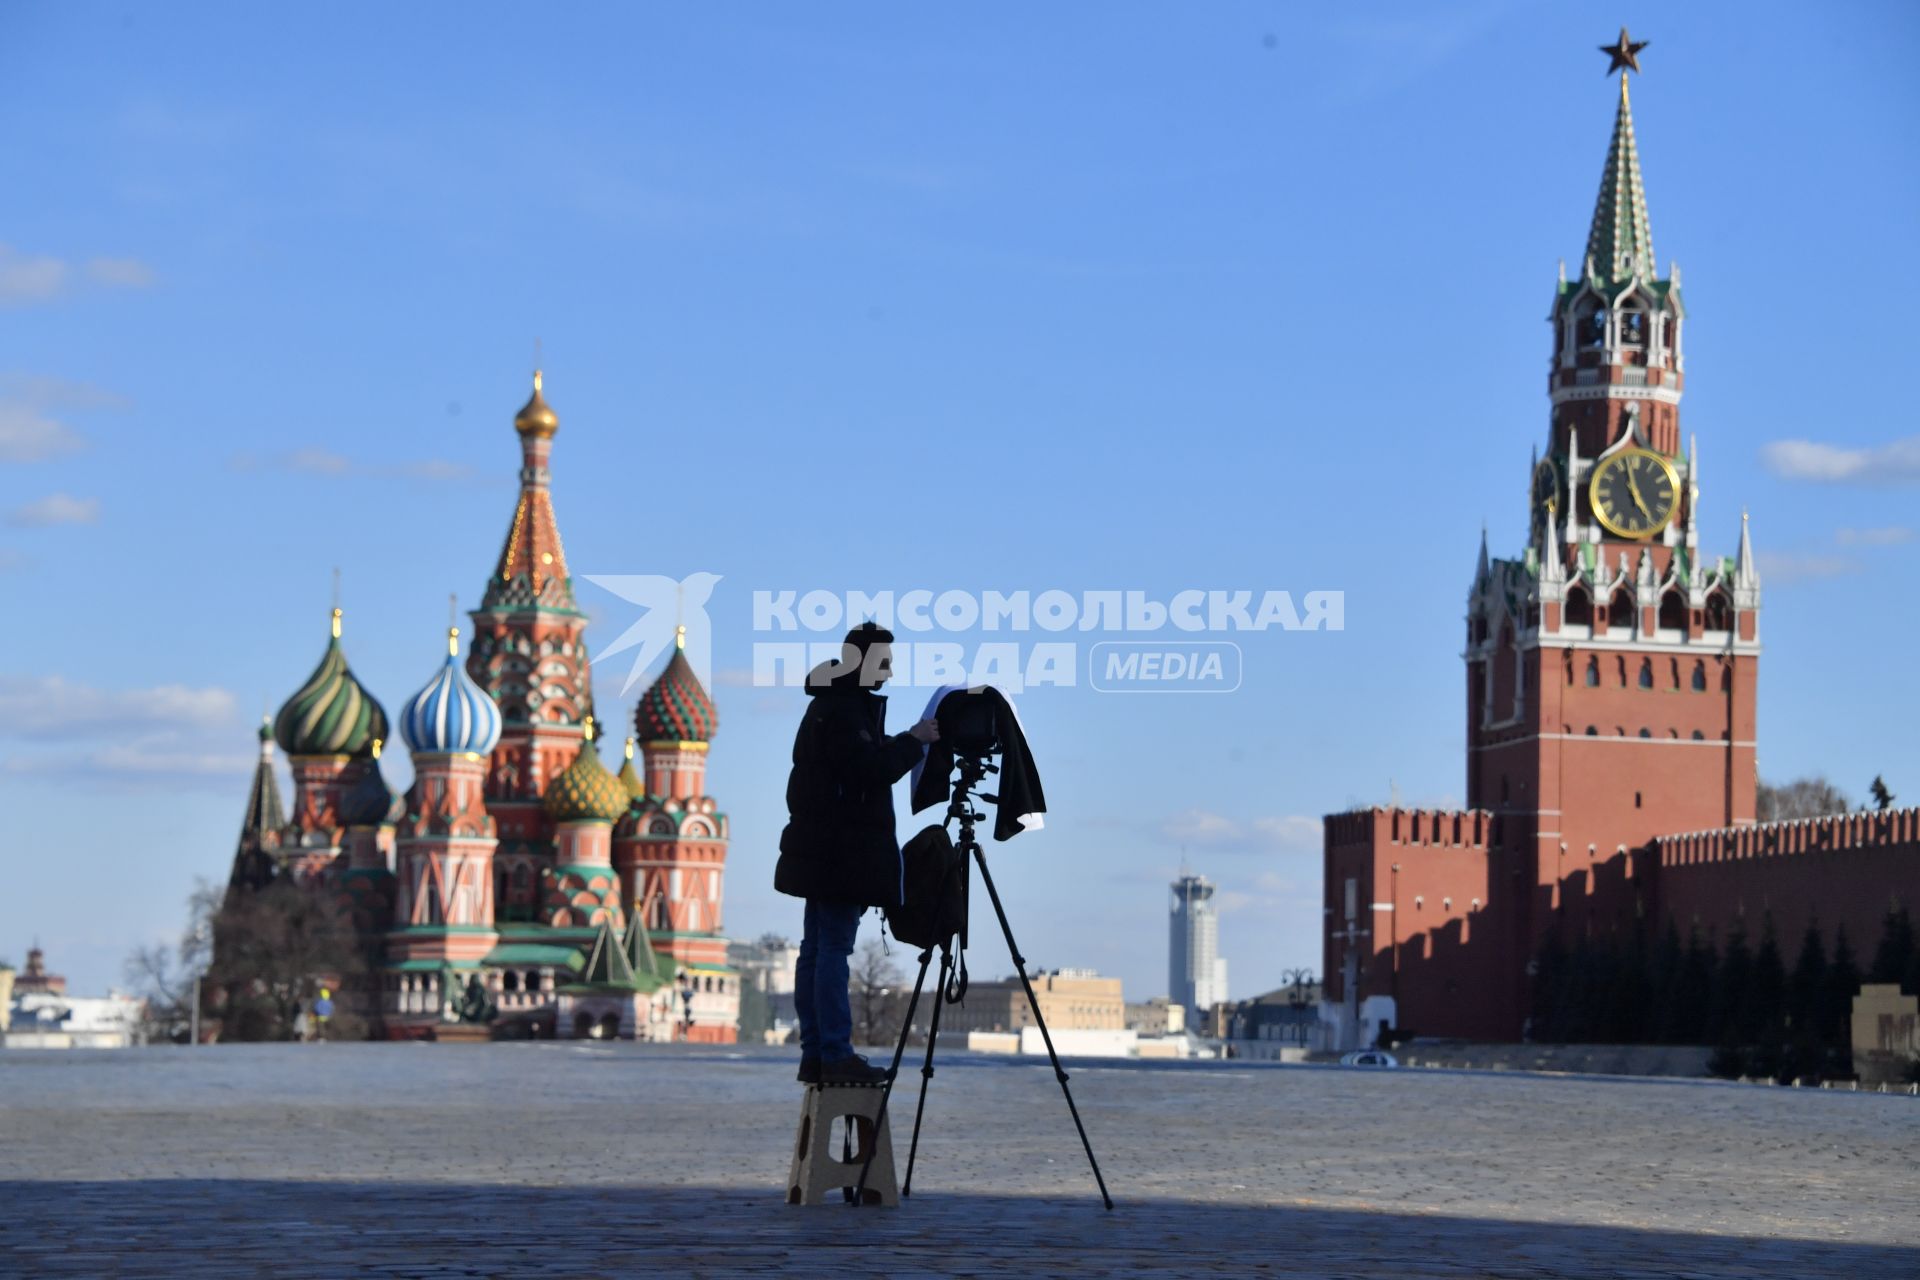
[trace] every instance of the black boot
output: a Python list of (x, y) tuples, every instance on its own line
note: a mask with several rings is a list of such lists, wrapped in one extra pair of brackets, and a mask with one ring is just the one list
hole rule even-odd
[(802, 1056), (796, 1078), (799, 1082), (808, 1085), (813, 1085), (821, 1083), (821, 1062), (819, 1058)]
[(853, 1085), (872, 1086), (884, 1084), (889, 1078), (888, 1068), (870, 1064), (858, 1054), (844, 1058), (822, 1061), (820, 1069), (820, 1083), (827, 1085)]

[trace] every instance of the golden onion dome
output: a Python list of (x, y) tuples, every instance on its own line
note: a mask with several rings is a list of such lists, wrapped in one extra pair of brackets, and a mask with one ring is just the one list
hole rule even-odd
[(536, 370), (533, 377), (533, 390), (530, 398), (515, 417), (515, 430), (524, 436), (550, 437), (558, 430), (558, 417), (545, 400), (542, 391), (542, 373)]
[(543, 798), (543, 809), (548, 817), (558, 822), (596, 821), (611, 824), (625, 814), (633, 798), (624, 784), (602, 765), (594, 739), (593, 721), (591, 715), (586, 720), (582, 747), (571, 765), (550, 782)]
[(637, 800), (644, 799), (646, 795), (644, 780), (634, 765), (635, 739), (628, 736), (625, 745), (625, 758), (623, 766), (617, 776), (632, 798)]

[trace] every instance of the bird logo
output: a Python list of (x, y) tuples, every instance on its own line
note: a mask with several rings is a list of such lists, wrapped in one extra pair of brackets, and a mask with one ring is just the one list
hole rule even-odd
[(634, 647), (638, 649), (620, 693), (622, 697), (632, 690), (663, 652), (669, 651), (678, 638), (699, 681), (711, 688), (711, 625), (704, 608), (722, 575), (697, 571), (680, 580), (664, 575), (584, 575), (586, 580), (639, 607), (644, 612), (611, 643), (591, 656), (595, 664)]

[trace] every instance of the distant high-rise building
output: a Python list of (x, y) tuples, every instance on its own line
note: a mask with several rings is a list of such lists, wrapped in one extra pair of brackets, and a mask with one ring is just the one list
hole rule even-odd
[(1227, 962), (1218, 955), (1218, 920), (1212, 900), (1216, 887), (1203, 876), (1183, 874), (1171, 887), (1169, 994), (1172, 1002), (1185, 1007), (1188, 1026), (1201, 1026), (1202, 1016), (1227, 998)]

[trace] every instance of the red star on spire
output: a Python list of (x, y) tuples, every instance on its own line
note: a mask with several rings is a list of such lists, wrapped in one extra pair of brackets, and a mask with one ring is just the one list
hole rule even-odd
[(1631, 42), (1627, 28), (1622, 26), (1616, 44), (1612, 46), (1600, 46), (1600, 51), (1609, 55), (1611, 61), (1606, 74), (1625, 68), (1638, 73), (1641, 69), (1638, 62), (1638, 53), (1648, 46), (1650, 42)]

